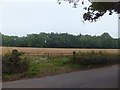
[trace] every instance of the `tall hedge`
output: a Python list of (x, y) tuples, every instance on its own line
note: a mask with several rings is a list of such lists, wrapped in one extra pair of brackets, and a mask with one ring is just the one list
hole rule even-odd
[(13, 50), (13, 51), (8, 53), (3, 56), (2, 61), (2, 71), (4, 75), (4, 73), (8, 74), (19, 73), (26, 72), (28, 70), (29, 66), (29, 60), (28, 62), (27, 58), (23, 57), (23, 53), (16, 51), (18, 50)]

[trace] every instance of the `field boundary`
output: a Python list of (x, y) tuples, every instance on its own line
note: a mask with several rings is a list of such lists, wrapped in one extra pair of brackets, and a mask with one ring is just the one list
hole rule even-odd
[(19, 51), (19, 52), (23, 52), (27, 55), (40, 55), (38, 56), (43, 55), (57, 55), (55, 56), (61, 55), (59, 56), (68, 55), (66, 56), (72, 55), (74, 51), (77, 52), (91, 52), (89, 51), (99, 52), (100, 51), (110, 53), (118, 53), (119, 51), (119, 49), (87, 49), (83, 48), (85, 49), (79, 48), (37, 48), (23, 47), (4, 47), (0, 46), (1, 50), (2, 49), (0, 53), (0, 55), (3, 55), (9, 52), (10, 52), (15, 49)]

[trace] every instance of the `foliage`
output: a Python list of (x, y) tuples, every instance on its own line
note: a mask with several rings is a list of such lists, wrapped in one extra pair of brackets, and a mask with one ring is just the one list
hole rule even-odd
[(100, 52), (96, 53), (93, 51), (89, 53), (81, 53), (81, 52), (76, 54), (75, 63), (73, 63), (73, 58), (67, 57), (58, 57), (52, 58), (45, 60), (41, 60), (41, 57), (35, 56), (29, 56), (29, 61), (30, 61), (29, 65), (30, 65), (27, 71), (23, 73), (9, 74), (7, 73), (3, 74), (3, 80), (7, 80), (5, 81), (11, 80), (15, 80), (23, 78), (23, 77), (26, 78), (39, 77), (53, 75), (63, 73), (65, 73), (77, 70), (84, 69), (88, 69), (88, 65), (93, 65), (95, 66), (103, 64), (113, 64), (117, 63), (118, 59), (117, 54), (109, 54)]
[[(85, 13), (84, 12), (83, 19), (86, 21), (87, 20), (92, 22), (97, 20), (97, 19), (101, 17), (108, 11), (109, 11), (109, 15), (112, 15), (114, 11), (115, 12), (118, 13), (116, 14), (120, 13), (120, 1), (118, 2), (92, 2), (92, 0), (87, 0), (92, 4), (90, 6), (83, 8), (88, 11)], [(70, 3), (73, 3), (74, 8), (77, 8), (78, 2), (81, 0), (58, 0), (58, 3), (61, 4), (61, 1), (66, 1)], [(82, 4), (84, 4), (84, 0), (82, 2)]]
[(61, 34), (55, 33), (42, 33), (38, 34), (30, 34), (25, 37), (10, 36), (2, 35), (2, 44), (3, 46), (7, 46), (24, 47), (37, 47), (44, 48), (42, 47), (49, 48), (118, 48), (118, 39), (115, 39), (111, 37), (108, 33), (104, 33), (100, 36), (83, 35), (82, 34), (78, 35), (73, 35), (66, 33), (59, 33)]
[(72, 63), (83, 65), (101, 65), (112, 64), (119, 63), (118, 60), (118, 56), (119, 58), (118, 54), (110, 53), (103, 52), (101, 51), (97, 52), (91, 51), (92, 52), (83, 53), (85, 52), (80, 52), (76, 54), (75, 59), (75, 61), (72, 57), (71, 62)]
[(29, 67), (29, 62), (26, 57), (23, 57), (22, 55), (23, 53), (16, 51), (18, 50), (13, 50), (13, 51), (8, 53), (3, 56), (2, 61), (2, 70), (3, 74), (9, 74), (22, 73), (27, 71)]
[(120, 13), (120, 2), (92, 2), (92, 4), (86, 9), (87, 11), (88, 12), (84, 14), (83, 17), (85, 21), (87, 20), (92, 22), (97, 20), (97, 19), (101, 17), (108, 11), (109, 11), (109, 15), (112, 15), (114, 11), (115, 12), (118, 13), (116, 14)]
[(30, 77), (39, 76), (44, 76), (54, 74), (58, 72), (59, 74), (59, 70), (60, 70), (62, 66), (64, 69), (65, 63), (69, 60), (66, 56), (66, 58), (64, 57), (60, 58), (58, 57), (45, 60), (41, 60), (40, 56), (39, 58), (38, 56), (36, 60), (36, 57), (29, 57), (32, 59), (28, 59), (31, 61), (29, 70), (26, 72), (26, 76)]

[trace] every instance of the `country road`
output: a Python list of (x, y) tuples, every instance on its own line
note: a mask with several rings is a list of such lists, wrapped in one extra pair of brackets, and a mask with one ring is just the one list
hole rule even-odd
[(118, 88), (118, 65), (113, 65), (111, 66), (100, 68), (88, 70), (80, 71), (68, 73), (52, 76), (45, 77), (39, 78), (30, 79), (26, 79), (15, 81), (9, 82), (5, 82), (1, 85), (3, 85), (3, 88)]

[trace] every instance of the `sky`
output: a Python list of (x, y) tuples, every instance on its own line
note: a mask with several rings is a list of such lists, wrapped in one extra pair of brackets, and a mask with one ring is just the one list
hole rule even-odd
[(1, 0), (0, 3), (0, 32), (1, 32), (6, 35), (23, 36), (27, 36), (25, 35), (34, 33), (38, 34), (41, 32), (52, 33), (50, 32), (59, 33), (67, 33), (76, 35), (80, 34), (87, 35), (85, 34), (93, 35), (91, 36), (97, 35), (97, 36), (102, 34), (105, 32), (109, 33), (113, 38), (117, 38), (118, 36), (118, 15), (114, 13), (113, 15), (109, 16), (108, 13), (107, 13), (96, 22), (90, 23), (92, 22), (87, 22), (83, 23), (82, 21), (82, 17), (85, 12), (87, 12), (83, 9), (85, 6), (89, 6), (90, 4), (89, 2), (85, 1), (85, 3), (83, 6), (80, 2), (77, 8), (73, 8), (73, 5), (68, 3), (69, 2), (63, 2), (59, 5), (57, 2), (57, 0)]

